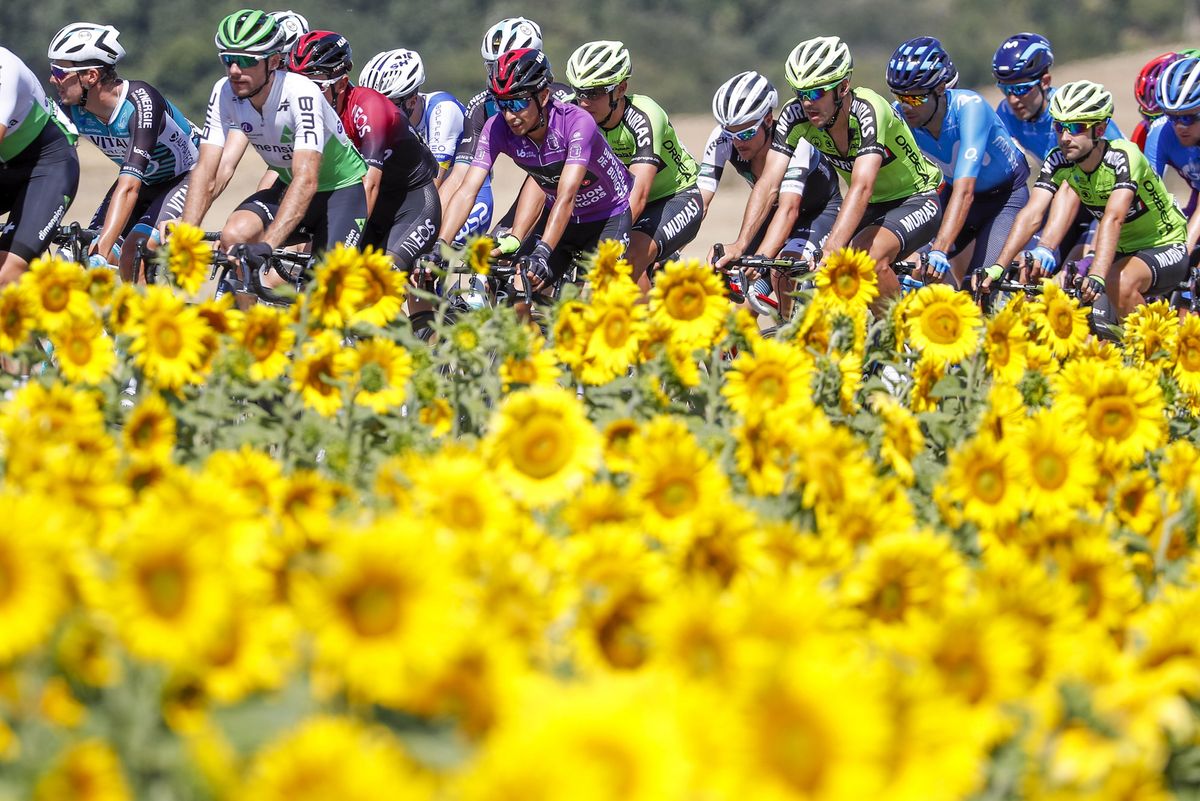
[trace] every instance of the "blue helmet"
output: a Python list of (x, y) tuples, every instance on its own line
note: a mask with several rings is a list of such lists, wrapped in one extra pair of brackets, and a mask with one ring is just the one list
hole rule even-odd
[(901, 93), (929, 91), (946, 82), (949, 76), (947, 70), (952, 61), (939, 40), (933, 37), (923, 36), (906, 41), (896, 49), (889, 62), (886, 71), (886, 82), (892, 91)]
[(1017, 34), (1005, 40), (995, 54), (992, 67), (994, 75), (998, 81), (1036, 80), (1053, 66), (1054, 58), (1050, 43), (1046, 38), (1038, 34), (1025, 32)]
[(1159, 105), (1164, 112), (1172, 113), (1187, 112), (1200, 108), (1200, 59), (1193, 57), (1180, 59), (1168, 65), (1158, 78), (1156, 88), (1156, 94)]

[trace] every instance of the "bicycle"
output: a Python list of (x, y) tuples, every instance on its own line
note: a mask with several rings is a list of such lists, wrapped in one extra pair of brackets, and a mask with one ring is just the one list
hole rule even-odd
[(70, 261), (86, 266), (88, 262), (88, 251), (91, 245), (99, 235), (100, 231), (83, 228), (77, 221), (58, 227), (51, 237), (50, 243), (59, 248), (58, 253), (61, 255), (65, 249)]
[[(243, 258), (231, 257), (218, 249), (213, 251), (212, 270), (208, 279), (217, 281), (216, 297), (220, 297), (227, 292), (232, 292), (240, 298), (253, 298), (257, 301), (273, 307), (286, 308), (294, 304), (296, 295), (302, 291), (309, 278), (312, 255), (283, 249), (274, 249), (261, 268), (251, 268)], [(284, 279), (286, 285), (292, 289), (286, 293), (280, 293), (263, 284), (262, 277), (272, 271)]]

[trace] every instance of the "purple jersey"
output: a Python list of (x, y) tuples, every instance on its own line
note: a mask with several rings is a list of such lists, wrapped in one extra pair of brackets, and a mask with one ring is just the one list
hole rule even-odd
[(552, 98), (545, 109), (547, 133), (540, 148), (530, 137), (514, 135), (501, 114), (490, 118), (483, 127), (472, 165), (490, 171), (498, 155), (503, 152), (531, 176), (545, 192), (547, 210), (554, 204), (561, 174), (567, 163), (586, 166), (586, 174), (577, 194), (571, 221), (575, 223), (594, 222), (612, 217), (628, 206), (632, 179), (625, 166), (614, 154), (590, 114), (576, 106), (562, 103)]

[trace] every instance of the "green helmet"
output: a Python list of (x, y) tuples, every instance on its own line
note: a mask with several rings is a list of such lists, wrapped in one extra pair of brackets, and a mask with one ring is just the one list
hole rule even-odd
[(243, 9), (227, 16), (219, 23), (214, 41), (219, 51), (239, 53), (251, 55), (268, 55), (281, 52), (287, 37), (286, 31), (273, 16), (260, 10)]
[(788, 56), (785, 66), (786, 78), (794, 90), (805, 90), (837, 83), (851, 74), (854, 66), (848, 46), (837, 36), (829, 36), (810, 39), (797, 45)]
[(622, 42), (600, 40), (581, 45), (570, 57), (566, 69), (568, 83), (574, 88), (581, 89), (619, 84), (631, 75), (632, 69), (630, 54)]
[(1086, 122), (1100, 122), (1111, 117), (1114, 110), (1113, 95), (1100, 84), (1085, 80), (1081, 80), (1065, 84), (1057, 89), (1050, 103), (1049, 112), (1052, 118), (1059, 123)]

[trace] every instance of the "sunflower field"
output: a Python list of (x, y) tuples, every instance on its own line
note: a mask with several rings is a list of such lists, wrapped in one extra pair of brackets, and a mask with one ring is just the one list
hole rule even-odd
[[(712, 269), (694, 260), (667, 265), (646, 302), (609, 243), (593, 257), (587, 293), (569, 292), (538, 328), (504, 307), (461, 313), (421, 342), (402, 313), (409, 284), (381, 253), (337, 249), (321, 260), (310, 289), (287, 311), (192, 299), (207, 270), (206, 245), (179, 231), (165, 261), (169, 285), (116, 285), (113, 275), (46, 257), (0, 295), (0, 470), (0, 799), (99, 801), (138, 799), (573, 801), (1200, 799), (1200, 560), (1196, 546), (1200, 484), (1200, 321), (1154, 303), (1127, 318), (1119, 346), (1089, 338), (1086, 310), (1053, 286), (985, 317), (966, 295), (930, 285), (880, 310), (873, 266), (863, 253), (839, 252), (799, 301), (796, 319), (765, 340), (749, 313), (733, 309)], [(468, 259), (485, 272), (488, 243), (476, 243)]]

